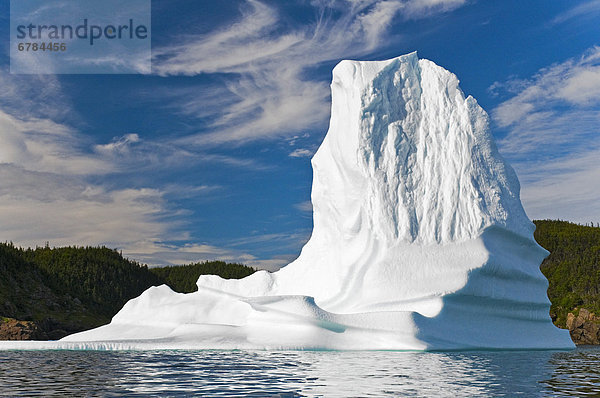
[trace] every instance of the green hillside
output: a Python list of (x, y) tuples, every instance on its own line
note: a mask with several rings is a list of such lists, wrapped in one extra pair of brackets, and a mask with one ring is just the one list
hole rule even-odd
[(123, 306), (130, 299), (138, 296), (149, 287), (164, 284), (179, 292), (190, 292), (196, 289), (195, 284), (200, 274), (213, 274), (228, 278), (240, 278), (252, 274), (255, 269), (238, 264), (230, 264), (218, 261), (199, 263), (182, 266), (150, 269), (146, 266), (122, 257), (117, 251), (102, 247), (77, 247), (22, 249), (6, 243), (0, 243), (0, 318), (11, 318), (27, 321), (34, 321), (50, 339), (56, 339), (68, 334), (106, 324)]
[(567, 312), (572, 312), (577, 308), (585, 308), (600, 315), (600, 228), (596, 227), (579, 225), (564, 221), (546, 220), (534, 221), (537, 228), (534, 235), (537, 242), (551, 253), (543, 262), (541, 266), (542, 271), (549, 281), (548, 295), (552, 303), (551, 314), (556, 324), (561, 327), (565, 327)]
[(35, 321), (50, 339), (59, 338), (67, 334), (88, 328), (98, 326), (110, 321), (111, 315), (97, 310), (98, 306), (90, 306), (88, 302), (83, 301), (62, 290), (54, 290), (51, 276), (39, 267), (26, 259), (23, 251), (7, 244), (0, 244), (0, 317), (5, 317)]
[(102, 247), (87, 247), (83, 248), (67, 247), (53, 249), (47, 248), (28, 249), (22, 252), (26, 261), (37, 266), (46, 276), (48, 286), (56, 293), (69, 295), (94, 308), (94, 312), (104, 315), (110, 318), (130, 299), (138, 296), (150, 286), (158, 285), (165, 283), (153, 273), (149, 272), (148, 267), (123, 258), (117, 251)]

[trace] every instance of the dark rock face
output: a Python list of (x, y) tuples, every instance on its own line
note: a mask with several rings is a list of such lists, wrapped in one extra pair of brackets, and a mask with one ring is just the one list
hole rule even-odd
[(581, 308), (577, 316), (572, 313), (568, 313), (566, 325), (569, 332), (574, 343), (578, 345), (596, 345), (600, 344), (600, 316), (596, 316), (594, 313), (590, 313), (588, 310)]
[(0, 318), (0, 340), (46, 340), (47, 338), (46, 334), (41, 330), (35, 322), (27, 321), (21, 321), (10, 318)]

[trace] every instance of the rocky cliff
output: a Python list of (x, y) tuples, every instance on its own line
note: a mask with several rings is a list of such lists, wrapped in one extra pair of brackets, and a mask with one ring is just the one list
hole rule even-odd
[(35, 322), (29, 321), (21, 321), (10, 318), (0, 318), (0, 340), (42, 340), (47, 339), (46, 335), (38, 326)]
[(569, 313), (567, 316), (567, 320), (566, 325), (575, 344), (580, 345), (595, 345), (600, 344), (600, 316), (597, 316), (586, 309), (582, 308), (573, 313)]

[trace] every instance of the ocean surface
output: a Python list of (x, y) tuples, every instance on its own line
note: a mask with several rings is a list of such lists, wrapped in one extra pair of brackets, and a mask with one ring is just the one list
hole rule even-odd
[(374, 352), (296, 351), (277, 352), (261, 351), (0, 351), (0, 396), (158, 396), (218, 396), (295, 397), (300, 396), (349, 397), (388, 396), (449, 397), (506, 396), (513, 397), (600, 396), (600, 347), (580, 347), (572, 351), (493, 351), (471, 352)]

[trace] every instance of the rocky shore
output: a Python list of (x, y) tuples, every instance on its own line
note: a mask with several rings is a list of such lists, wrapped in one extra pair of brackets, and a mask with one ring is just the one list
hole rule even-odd
[(566, 324), (568, 330), (574, 343), (578, 345), (596, 345), (600, 344), (600, 316), (597, 316), (586, 309), (582, 308), (573, 312), (568, 314)]
[(46, 334), (41, 330), (35, 322), (29, 321), (22, 321), (11, 318), (0, 318), (0, 340), (46, 340), (47, 338)]

